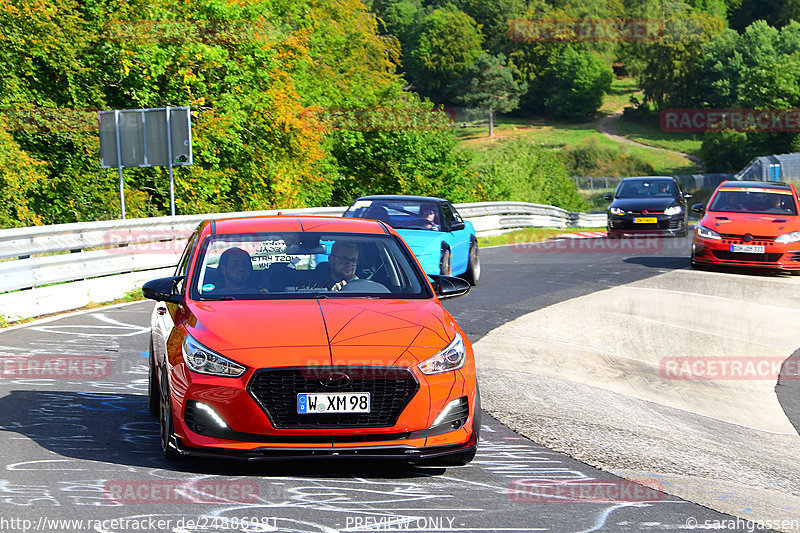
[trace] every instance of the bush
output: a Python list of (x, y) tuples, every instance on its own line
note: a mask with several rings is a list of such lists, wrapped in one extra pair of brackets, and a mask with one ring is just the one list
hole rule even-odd
[(514, 138), (486, 154), (476, 166), (479, 180), (473, 189), (478, 200), (509, 201), (522, 201), (556, 206), (573, 211), (579, 211), (585, 209), (585, 204), (566, 171), (564, 153), (536, 146), (521, 138)]
[(601, 146), (596, 140), (593, 139), (586, 143), (567, 150), (566, 155), (566, 164), (567, 172), (572, 176), (621, 176), (626, 177), (630, 176), (653, 175), (656, 171), (650, 163), (638, 156), (626, 153), (613, 148)]

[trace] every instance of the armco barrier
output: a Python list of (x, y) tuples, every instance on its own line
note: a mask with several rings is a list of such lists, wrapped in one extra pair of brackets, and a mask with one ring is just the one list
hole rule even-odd
[[(180, 256), (186, 239), (200, 222), (208, 218), (226, 218), (283, 214), (341, 216), (346, 207), (324, 207), (232, 213), (222, 213), (65, 224), (0, 230), (0, 318), (15, 320), (79, 308), (93, 301), (108, 301), (120, 296), (150, 279), (170, 274)], [(489, 235), (527, 227), (602, 227), (606, 225), (606, 215), (569, 212), (557, 207), (519, 202), (486, 202), (481, 203), (456, 204), (460, 214), (473, 223), (479, 235)]]

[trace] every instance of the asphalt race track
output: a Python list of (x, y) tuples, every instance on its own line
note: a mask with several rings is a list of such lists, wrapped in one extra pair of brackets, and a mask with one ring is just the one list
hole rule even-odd
[[(247, 464), (189, 460), (171, 464), (160, 455), (157, 419), (149, 414), (146, 402), (148, 321), (153, 302), (142, 302), (60, 317), (0, 332), (0, 354), (4, 365), (20, 358), (76, 357), (76, 366), (94, 357), (96, 376), (77, 379), (68, 375), (53, 379), (29, 377), (0, 379), (0, 418), (3, 473), (0, 477), (0, 531), (164, 531), (187, 532), (274, 531), (309, 532), (442, 531), (555, 532), (701, 530), (754, 531), (754, 524), (630, 481), (636, 479), (636, 471), (617, 477), (587, 464), (614, 465), (599, 439), (582, 448), (583, 436), (559, 432), (556, 424), (539, 433), (530, 422), (548, 419), (543, 403), (529, 403), (527, 392), (546, 381), (529, 379), (531, 370), (488, 359), (492, 366), (481, 363), (483, 345), (506, 326), (606, 290), (643, 283), (687, 268), (689, 242), (675, 238), (651, 250), (631, 249), (533, 250), (517, 246), (481, 250), (483, 270), (481, 285), (468, 296), (445, 302), (476, 346), (484, 405), (496, 418), (484, 412), (480, 451), (470, 466), (458, 468), (415, 468), (389, 464), (329, 461)], [(791, 383), (778, 394), (796, 427), (791, 405), (798, 400)], [(593, 408), (611, 411), (619, 406), (598, 403), (620, 397), (596, 394)], [(671, 491), (670, 483), (656, 484), (649, 472), (642, 482)], [(767, 281), (797, 285), (790, 277), (766, 276)], [(535, 444), (517, 430), (552, 445)], [(564, 388), (577, 387), (576, 380), (560, 382)], [(563, 428), (587, 427), (585, 419)], [(516, 398), (516, 406), (498, 409)], [(577, 460), (552, 448), (568, 450)]]

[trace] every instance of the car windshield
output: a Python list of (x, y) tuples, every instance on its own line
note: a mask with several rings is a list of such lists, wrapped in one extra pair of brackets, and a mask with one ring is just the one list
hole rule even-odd
[(416, 264), (395, 236), (366, 234), (298, 232), (259, 234), (215, 235), (206, 238), (195, 269), (192, 298), (199, 300), (241, 300), (287, 298), (344, 298), (348, 297), (403, 298), (426, 298), (431, 296), (428, 286)]
[(663, 197), (677, 197), (678, 193), (675, 183), (671, 180), (634, 180), (630, 181), (623, 181), (618, 188), (616, 195), (617, 198)]
[(432, 201), (418, 200), (404, 200), (358, 200), (348, 209), (344, 216), (380, 220), (389, 224), (395, 229), (415, 229), (437, 231), (441, 230), (441, 214), (438, 204)]
[(731, 187), (729, 188), (722, 188), (718, 191), (708, 209), (709, 211), (724, 212), (739, 212), (763, 214), (788, 215), (795, 216), (797, 211), (793, 196), (789, 190), (785, 191), (748, 187)]

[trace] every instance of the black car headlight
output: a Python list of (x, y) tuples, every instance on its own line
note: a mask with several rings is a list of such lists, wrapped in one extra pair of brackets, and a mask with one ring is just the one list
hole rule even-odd
[(437, 354), (418, 365), (419, 370), (425, 374), (430, 375), (456, 370), (464, 366), (466, 359), (466, 349), (462, 337), (457, 333), (449, 345)]
[(664, 214), (668, 216), (677, 215), (682, 213), (682, 207), (680, 206), (672, 206), (665, 209)]
[(219, 354), (201, 344), (190, 335), (187, 335), (182, 346), (184, 359), (189, 369), (194, 372), (204, 374), (226, 377), (239, 377), (246, 371), (246, 367)]
[(615, 207), (611, 207), (609, 210), (610, 214), (618, 216), (621, 216), (625, 214), (625, 210)]

